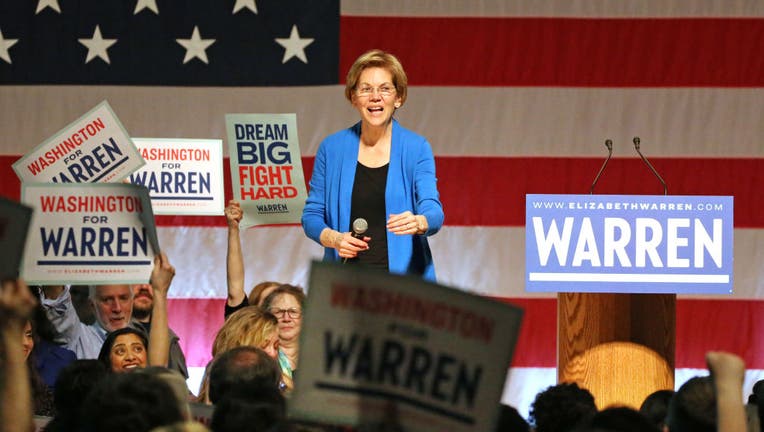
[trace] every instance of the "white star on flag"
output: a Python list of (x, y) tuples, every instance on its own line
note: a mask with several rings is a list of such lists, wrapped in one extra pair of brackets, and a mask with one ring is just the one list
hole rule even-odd
[(110, 64), (110, 60), (107, 51), (110, 46), (117, 42), (117, 39), (103, 39), (101, 33), (99, 25), (97, 25), (94, 31), (92, 39), (78, 39), (79, 42), (88, 48), (88, 53), (85, 62), (86, 63), (90, 62), (93, 58), (98, 57), (100, 58), (108, 64)]
[(300, 36), (296, 25), (293, 25), (289, 38), (275, 38), (276, 42), (285, 48), (285, 52), (282, 60), (282, 64), (286, 62), (293, 57), (296, 57), (304, 63), (308, 63), (307, 58), (303, 50), (315, 40), (312, 38), (300, 38)]
[(151, 10), (156, 14), (159, 15), (158, 6), (157, 8), (156, 0), (138, 0), (134, 11), (134, 15), (136, 15), (142, 10), (147, 8)]
[(183, 62), (184, 64), (196, 57), (198, 58), (206, 64), (209, 64), (205, 49), (215, 42), (215, 39), (201, 39), (198, 26), (195, 26), (192, 35), (190, 39), (176, 39), (177, 43), (183, 46), (187, 50)]
[(61, 10), (57, 0), (39, 0), (38, 3), (35, 14), (39, 14), (39, 12), (48, 7), (52, 8), (53, 9), (59, 13), (61, 13)]
[(4, 39), (1, 29), (0, 31), (0, 57), (5, 61), (10, 64), (12, 63), (8, 49), (14, 45), (19, 39)]
[(257, 10), (255, 2), (255, 0), (236, 0), (233, 11), (233, 14), (235, 14), (239, 11), (244, 8), (250, 9), (253, 13), (257, 14)]

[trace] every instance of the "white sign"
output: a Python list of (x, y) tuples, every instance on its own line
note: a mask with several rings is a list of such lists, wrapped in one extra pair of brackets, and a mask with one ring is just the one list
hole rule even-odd
[(295, 114), (226, 114), (226, 120), (233, 194), (234, 198), (240, 202), (244, 215), (241, 225), (245, 227), (256, 225), (299, 223), (307, 196), (305, 181), (302, 167)]
[(24, 249), (29, 225), (32, 213), (32, 208), (0, 197), (0, 278), (5, 279), (14, 279), (18, 277), (20, 260)]
[(222, 215), (224, 208), (224, 191), (222, 169), (222, 140), (133, 138), (133, 140), (146, 164), (143, 168), (131, 174), (129, 178), (131, 183), (144, 186), (149, 190), (154, 214), (159, 215)]
[(513, 306), (424, 281), (420, 278), (400, 276), (332, 263), (314, 262), (311, 269), (309, 291), (301, 331), (299, 370), (289, 408), (290, 417), (333, 424), (372, 425), (381, 423), (407, 431), (430, 432), (490, 431), (494, 428), (506, 376), (519, 331), (523, 311)]
[(60, 185), (27, 183), (22, 185), (22, 201), (34, 209), (22, 264), (22, 276), (31, 284), (108, 284), (147, 283), (151, 273), (154, 257), (158, 250), (156, 231), (147, 190), (143, 187), (127, 184), (92, 184), (86, 185), (68, 184)]
[(96, 183), (119, 182), (136, 169), (145, 164), (125, 129), (107, 102), (103, 101), (90, 111), (60, 131), (13, 164), (13, 168), (23, 183)]

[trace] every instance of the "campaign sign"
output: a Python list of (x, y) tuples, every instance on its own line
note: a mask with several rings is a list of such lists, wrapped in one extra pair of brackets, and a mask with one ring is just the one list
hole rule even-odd
[(538, 292), (577, 292), (731, 294), (733, 285), (733, 196), (557, 195), (530, 195), (526, 196), (526, 290)]
[(144, 186), (149, 190), (154, 214), (161, 215), (222, 215), (224, 207), (224, 191), (222, 169), (222, 140), (133, 138), (134, 142), (146, 163), (144, 167), (130, 175), (129, 179), (131, 183)]
[(107, 101), (103, 101), (90, 111), (60, 131), (13, 164), (13, 168), (23, 183), (77, 183), (118, 182), (125, 178), (129, 173), (142, 166), (144, 162), (123, 126), (112, 110)]
[(22, 275), (29, 283), (42, 285), (59, 284), (106, 284), (147, 283), (151, 273), (154, 257), (158, 250), (157, 239), (148, 191), (144, 187), (122, 183), (81, 185), (73, 184), (36, 184), (28, 183), (22, 185), (22, 201), (34, 208), (22, 264)]
[(30, 220), (32, 213), (32, 208), (4, 198), (0, 196), (0, 279), (14, 279), (18, 277), (19, 273), (19, 266), (25, 245)]
[(226, 117), (233, 195), (240, 203), (244, 212), (242, 226), (299, 223), (307, 195), (301, 160), (295, 114), (227, 114)]
[(304, 311), (300, 343), (299, 371), (288, 408), (290, 417), (315, 422), (374, 427), (382, 425), (399, 429), (379, 429), (430, 432), (492, 431), (494, 427), (509, 365), (517, 339), (523, 310), (510, 305), (425, 281), (418, 277), (396, 275), (335, 263), (313, 262), (309, 280), (309, 292)]

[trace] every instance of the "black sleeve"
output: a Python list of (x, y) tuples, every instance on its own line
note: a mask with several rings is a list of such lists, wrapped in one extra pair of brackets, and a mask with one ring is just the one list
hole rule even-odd
[(247, 306), (248, 306), (248, 299), (246, 293), (241, 303), (235, 306), (229, 306), (226, 300), (224, 310), (224, 318), (227, 319), (230, 315), (239, 310)]

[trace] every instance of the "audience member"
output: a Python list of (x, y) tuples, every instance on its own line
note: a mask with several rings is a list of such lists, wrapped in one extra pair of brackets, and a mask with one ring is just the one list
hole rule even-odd
[(670, 432), (716, 432), (716, 402), (711, 376), (692, 377), (681, 386), (670, 401), (666, 421)]
[(250, 400), (235, 398), (225, 398), (215, 405), (215, 410), (212, 417), (211, 428), (214, 432), (266, 431), (271, 432), (289, 432), (296, 431), (288, 423), (281, 409), (271, 403), (260, 403)]
[(191, 416), (189, 402), (189, 391), (184, 377), (179, 372), (167, 368), (163, 366), (150, 366), (145, 368), (135, 370), (135, 373), (141, 373), (156, 376), (170, 386), (179, 404), (179, 408), (185, 420), (190, 420)]
[(501, 403), (495, 432), (530, 432), (530, 426), (520, 414), (516, 408)]
[(21, 344), (28, 371), (33, 405), (33, 413), (38, 416), (45, 416), (49, 417), (55, 415), (52, 390), (44, 383), (37, 370), (34, 354), (35, 342), (36, 337), (34, 335), (32, 321), (28, 319), (20, 335), (21, 337)]
[(29, 383), (29, 373), (24, 356), (22, 346), (19, 342), (19, 335), (23, 332), (25, 324), (30, 317), (35, 304), (35, 300), (23, 280), (3, 280), (0, 289), (0, 428), (5, 432), (27, 432), (33, 429), (31, 395)]
[(80, 322), (71, 300), (70, 288), (62, 286), (49, 286), (43, 287), (40, 299), (49, 319), (64, 342), (64, 346), (74, 352), (79, 359), (96, 359), (107, 333), (125, 327), (129, 324), (132, 312), (132, 292), (129, 285), (99, 285), (90, 287), (90, 300), (94, 308), (96, 318), (96, 322), (90, 326)]
[(290, 285), (281, 285), (268, 295), (263, 302), (263, 309), (269, 312), (278, 318), (279, 354), (278, 360), (284, 377), (284, 381), (290, 390), (293, 386), (293, 373), (298, 368), (299, 344), (299, 339), (301, 328), (302, 312), (305, 299), (305, 294), (301, 288)]
[(280, 341), (278, 331), (278, 320), (274, 315), (255, 306), (248, 306), (230, 315), (216, 335), (212, 348), (213, 357), (230, 349), (240, 346), (252, 346), (262, 349), (275, 359), (278, 355)]
[[(255, 306), (247, 306), (231, 315), (224, 323), (213, 341), (212, 352), (213, 359), (219, 355), (231, 349), (242, 346), (250, 346), (262, 349), (270, 356), (274, 358), (278, 356), (279, 341), (277, 328), (278, 322), (275, 316)], [(197, 398), (197, 402), (204, 403), (209, 403), (209, 365), (202, 380), (200, 391)]]
[(571, 431), (591, 418), (597, 411), (593, 395), (587, 390), (580, 387), (575, 383), (562, 383), (548, 388), (538, 394), (531, 406), (530, 413), (531, 424), (535, 426), (535, 432), (562, 432)]
[[(51, 322), (65, 342), (66, 347), (74, 351), (78, 359), (94, 359), (98, 357), (107, 333), (126, 327), (131, 323), (133, 300), (133, 291), (129, 285), (100, 285), (91, 287), (91, 301), (95, 309), (96, 321), (93, 325), (86, 325), (80, 322), (72, 304), (69, 287), (53, 286), (44, 287), (41, 294), (41, 301)], [(154, 295), (153, 323), (156, 330), (150, 336), (149, 350), (158, 350), (153, 358), (162, 359), (167, 362), (169, 347), (169, 328), (167, 322), (167, 292), (175, 271), (164, 253), (155, 255), (151, 278)]]
[(711, 375), (716, 396), (717, 432), (732, 432), (744, 430), (746, 426), (746, 418), (742, 395), (742, 388), (745, 372), (745, 366), (743, 360), (735, 354), (721, 352), (707, 352), (706, 357), (706, 362)]
[(657, 390), (646, 397), (640, 407), (639, 411), (655, 425), (661, 430), (665, 424), (670, 401), (674, 394), (674, 390)]
[[(151, 284), (137, 284), (132, 286), (133, 292), (133, 326), (142, 330), (150, 337), (152, 326), (152, 319), (154, 307), (154, 292)], [(188, 378), (188, 371), (185, 356), (179, 343), (180, 338), (172, 329), (168, 327), (169, 337), (169, 348), (167, 368), (179, 372), (184, 378)]]
[(158, 427), (151, 430), (151, 432), (208, 432), (210, 431), (207, 427), (200, 423), (195, 421), (186, 421), (164, 426)]
[(92, 302), (90, 300), (90, 285), (71, 285), (69, 291), (74, 308), (81, 322), (87, 325), (95, 324), (96, 319)]
[(161, 379), (153, 375), (136, 373), (126, 373), (122, 374), (110, 374), (95, 386), (86, 399), (82, 415), (83, 431), (94, 432), (98, 431), (121, 432), (147, 432), (156, 427), (173, 424), (184, 420), (179, 404), (172, 389)]
[(628, 407), (610, 407), (596, 413), (587, 421), (585, 426), (576, 430), (582, 432), (586, 431), (631, 432), (660, 432), (661, 430), (646, 417), (638, 411)]
[[(48, 319), (43, 307), (38, 303), (34, 310), (31, 321), (34, 348), (31, 356), (34, 360), (34, 367), (38, 376), (47, 387), (53, 389), (58, 375), (64, 367), (76, 359), (76, 356), (74, 352), (63, 347), (56, 341), (57, 334), (55, 329)], [(36, 287), (33, 287), (31, 292), (36, 293), (40, 290)]]
[(230, 200), (225, 210), (228, 228), (228, 244), (226, 260), (227, 286), (228, 293), (224, 313), (226, 319), (233, 313), (249, 305), (256, 306), (261, 306), (262, 302), (268, 294), (281, 284), (276, 282), (266, 281), (255, 285), (248, 297), (244, 291), (245, 274), (240, 236), (239, 224), (244, 215), (239, 203), (234, 200)]
[(148, 339), (143, 331), (130, 327), (126, 327), (109, 333), (106, 338), (101, 348), (98, 359), (106, 368), (112, 372), (121, 373), (128, 372), (136, 368), (145, 368), (149, 364), (148, 353)]
[(265, 352), (254, 347), (243, 346), (224, 352), (214, 360), (210, 368), (210, 399), (215, 405), (211, 426), (215, 432), (247, 430), (283, 430), (285, 419), (285, 401), (279, 389), (281, 373), (277, 362)]
[(56, 416), (48, 424), (45, 429), (46, 432), (57, 432), (76, 431), (81, 429), (82, 411), (84, 401), (95, 386), (108, 375), (107, 366), (96, 360), (91, 359), (87, 360), (76, 360), (64, 368), (59, 375), (54, 392), (54, 398), (56, 410)]
[(280, 370), (275, 360), (264, 351), (253, 346), (241, 346), (224, 352), (214, 359), (210, 368), (209, 379), (209, 391), (210, 401), (215, 404), (226, 396), (244, 398), (251, 398), (261, 402), (274, 403), (283, 407), (283, 398), (278, 391), (280, 380)]

